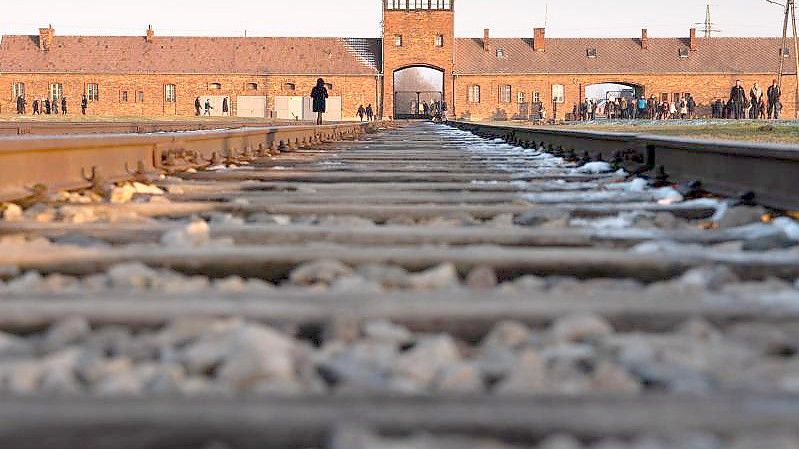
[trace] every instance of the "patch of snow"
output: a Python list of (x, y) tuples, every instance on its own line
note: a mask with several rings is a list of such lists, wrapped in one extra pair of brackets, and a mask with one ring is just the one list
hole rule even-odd
[(680, 193), (674, 189), (670, 187), (665, 187), (658, 189), (654, 190), (655, 199), (662, 205), (669, 205), (677, 203), (684, 201), (684, 197)]
[(787, 217), (779, 217), (773, 221), (773, 225), (779, 228), (791, 239), (795, 241), (799, 241), (799, 223)]
[(608, 184), (605, 188), (612, 190), (621, 190), (633, 192), (642, 192), (647, 191), (648, 183), (645, 179), (637, 178), (632, 181), (624, 183), (618, 183)]
[(583, 174), (598, 174), (614, 172), (610, 164), (606, 162), (590, 162), (574, 170), (578, 173)]

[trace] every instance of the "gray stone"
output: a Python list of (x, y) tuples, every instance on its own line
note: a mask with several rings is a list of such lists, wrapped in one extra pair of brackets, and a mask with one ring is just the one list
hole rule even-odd
[(683, 274), (677, 282), (680, 286), (694, 288), (713, 290), (718, 290), (729, 284), (739, 282), (739, 279), (727, 266), (721, 265), (715, 266), (708, 266), (692, 269)]
[(330, 285), (338, 278), (346, 276), (351, 276), (354, 272), (350, 267), (336, 260), (319, 260), (301, 265), (293, 270), (290, 275), (290, 282), (296, 285), (306, 285), (323, 284)]
[(348, 388), (354, 391), (384, 391), (389, 388), (389, 375), (398, 355), (395, 345), (378, 342), (360, 342), (352, 345), (333, 344), (324, 348), (318, 363), (318, 371), (325, 381), (338, 389)]
[(797, 246), (799, 242), (792, 239), (784, 232), (779, 232), (772, 234), (759, 236), (746, 240), (743, 245), (743, 251), (760, 252), (790, 248)]
[(102, 354), (106, 354), (110, 356), (117, 356), (126, 355), (132, 339), (131, 331), (128, 327), (118, 326), (112, 327), (105, 327), (89, 334), (85, 339), (85, 347)]
[(552, 326), (551, 333), (555, 340), (561, 342), (573, 342), (590, 341), (602, 338), (613, 334), (613, 327), (603, 318), (593, 314), (573, 314), (571, 315), (557, 319)]
[(634, 394), (639, 393), (642, 389), (641, 383), (622, 368), (616, 365), (606, 361), (602, 361), (595, 369), (592, 376), (590, 388), (592, 392), (623, 394)]
[(42, 343), (43, 350), (50, 352), (63, 348), (71, 344), (81, 341), (89, 335), (91, 331), (91, 327), (86, 319), (82, 317), (71, 317), (60, 321), (49, 328)]
[(543, 225), (549, 222), (560, 220), (566, 220), (570, 217), (568, 212), (550, 208), (544, 209), (534, 209), (532, 210), (517, 216), (513, 221), (515, 225), (534, 227)]
[(495, 288), (498, 284), (498, 278), (496, 272), (490, 266), (479, 266), (472, 269), (468, 274), (465, 281), (467, 286), (472, 289), (479, 290), (486, 290)]
[(358, 275), (352, 275), (340, 277), (333, 282), (331, 286), (331, 290), (337, 292), (354, 292), (358, 293), (367, 292), (371, 292), (375, 293), (383, 291), (383, 287), (379, 284), (368, 280)]
[(5, 384), (7, 390), (13, 394), (30, 395), (37, 392), (42, 378), (46, 372), (44, 365), (37, 361), (33, 360), (21, 360), (23, 361), (7, 362), (0, 366), (0, 378), (5, 379), (0, 385)]
[(460, 394), (479, 393), (484, 391), (485, 387), (479, 371), (476, 365), (472, 363), (456, 363), (443, 368), (435, 382), (435, 389), (441, 393), (455, 393)]
[(0, 331), (0, 358), (22, 356), (31, 354), (33, 350), (33, 345), (28, 340)]
[(107, 379), (124, 375), (133, 370), (133, 364), (132, 360), (126, 357), (118, 357), (110, 359), (94, 356), (84, 355), (79, 362), (76, 368), (77, 373), (80, 379), (89, 384), (99, 384)]
[(490, 333), (486, 336), (482, 342), (483, 346), (493, 345), (511, 348), (519, 348), (528, 342), (531, 336), (531, 332), (529, 328), (522, 323), (515, 321), (504, 321), (494, 326)]
[(177, 393), (181, 391), (181, 385), (186, 377), (186, 371), (181, 365), (169, 363), (156, 366), (154, 370), (145, 381), (145, 388), (148, 393), (161, 395)]
[(718, 222), (718, 226), (720, 229), (724, 229), (742, 226), (754, 223), (759, 223), (762, 221), (762, 217), (769, 212), (764, 208), (759, 206), (755, 207), (739, 206), (737, 207), (729, 208), (724, 214)]
[(132, 263), (125, 263), (112, 266), (107, 272), (108, 277), (113, 288), (145, 290), (153, 287), (157, 282), (159, 275), (157, 271), (141, 263), (136, 262)]
[(515, 364), (511, 370), (507, 379), (498, 385), (496, 392), (502, 395), (525, 395), (541, 393), (545, 393), (550, 390), (547, 378), (547, 369), (544, 361), (533, 349), (528, 349), (522, 352)]
[(319, 219), (318, 224), (319, 226), (338, 227), (355, 228), (374, 227), (375, 223), (371, 220), (356, 216), (344, 216), (335, 215), (331, 216), (325, 216)]
[(371, 341), (388, 344), (396, 347), (413, 342), (414, 337), (413, 333), (405, 327), (394, 324), (384, 320), (366, 322), (363, 329), (365, 337)]
[(407, 378), (424, 387), (429, 387), (440, 371), (450, 365), (459, 362), (461, 358), (458, 348), (454, 340), (448, 335), (433, 336), (421, 338), (415, 347), (400, 356), (394, 365), (393, 372), (395, 376)]
[(538, 449), (582, 449), (582, 445), (575, 437), (568, 435), (555, 435), (548, 438), (541, 443), (538, 447)]
[(476, 360), (477, 365), (480, 369), (484, 377), (490, 382), (495, 382), (505, 378), (515, 366), (517, 361), (517, 357), (513, 350), (507, 346), (489, 345), (483, 345)]
[(223, 363), (219, 369), (218, 376), (221, 381), (239, 389), (245, 389), (262, 380), (293, 380), (295, 376), (295, 369), (293, 353), (295, 346), (294, 340), (270, 328), (254, 325), (246, 325), (245, 327), (235, 330), (230, 336), (227, 349)]
[(459, 284), (459, 280), (456, 268), (452, 263), (446, 263), (438, 266), (410, 276), (410, 283), (413, 288), (419, 290), (436, 290), (443, 289), (455, 286)]
[(384, 288), (393, 289), (400, 289), (410, 287), (410, 278), (408, 272), (404, 269), (400, 267), (387, 265), (374, 264), (357, 267), (357, 273), (369, 281), (374, 282), (380, 285)]
[(39, 386), (39, 392), (48, 395), (75, 395), (81, 393), (81, 387), (74, 373), (68, 371), (56, 370), (52, 370), (44, 373)]

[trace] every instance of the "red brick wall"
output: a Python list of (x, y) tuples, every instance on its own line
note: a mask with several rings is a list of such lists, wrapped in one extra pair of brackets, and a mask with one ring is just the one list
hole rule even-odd
[[(717, 98), (725, 100), (729, 98), (729, 92), (736, 79), (741, 79), (748, 93), (755, 81), (759, 82), (765, 92), (775, 75), (771, 74), (727, 75), (638, 75), (627, 75), (489, 75), (464, 75), (456, 77), (454, 112), (457, 117), (470, 117), (475, 120), (486, 120), (505, 116), (511, 118), (518, 113), (517, 92), (524, 91), (528, 103), (532, 100), (534, 92), (539, 91), (550, 118), (553, 112), (552, 93), (552, 84), (563, 84), (565, 91), (565, 102), (558, 105), (558, 118), (563, 119), (567, 113), (571, 112), (574, 104), (585, 99), (586, 87), (590, 85), (609, 82), (628, 83), (642, 86), (647, 96), (654, 95), (659, 98), (661, 93), (668, 93), (670, 100), (674, 92), (691, 93), (700, 106), (700, 115), (706, 110), (709, 116), (709, 104)], [(796, 102), (793, 94), (796, 83), (792, 77), (785, 77), (783, 81), (783, 118), (793, 118), (796, 110)], [(512, 85), (512, 101), (508, 104), (499, 102), (499, 85)], [(479, 104), (468, 103), (468, 87), (475, 84), (481, 87), (481, 100)]]
[[(454, 50), (454, 16), (452, 10), (384, 10), (384, 117), (393, 116), (394, 102), (393, 94), (394, 90), (393, 73), (399, 69), (415, 65), (433, 67), (444, 71), (444, 101), (451, 105), (453, 96), (452, 87), (453, 56)], [(444, 36), (443, 47), (436, 47), (435, 40), (439, 34)], [(395, 46), (395, 35), (402, 35), (403, 42), (401, 47)]]
[[(296, 77), (244, 75), (133, 75), (52, 74), (0, 74), (0, 113), (14, 113), (15, 109), (12, 87), (15, 82), (25, 83), (29, 114), (31, 113), (33, 100), (48, 96), (50, 83), (62, 83), (63, 93), (68, 99), (71, 114), (80, 113), (80, 100), (90, 82), (99, 84), (99, 101), (89, 103), (87, 114), (109, 116), (195, 116), (194, 103), (195, 97), (212, 95), (227, 96), (231, 98), (231, 115), (236, 116), (236, 99), (239, 95), (258, 96), (267, 96), (269, 110), (274, 109), (274, 95), (308, 95), (316, 81), (317, 76), (300, 76)], [(325, 76), (326, 82), (333, 84), (332, 96), (342, 96), (343, 117), (354, 118), (359, 104), (377, 104), (378, 78), (373, 76)], [(172, 103), (165, 102), (165, 87), (168, 83), (176, 85), (177, 102)], [(285, 82), (294, 82), (298, 88), (291, 93), (285, 89)], [(209, 89), (212, 83), (221, 83), (221, 89)], [(248, 83), (257, 83), (257, 90), (248, 90)], [(144, 92), (144, 102), (137, 101), (137, 93)], [(128, 91), (128, 102), (122, 100), (122, 91)]]

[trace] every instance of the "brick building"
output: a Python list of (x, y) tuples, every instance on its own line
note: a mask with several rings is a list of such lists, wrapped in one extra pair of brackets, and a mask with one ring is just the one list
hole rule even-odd
[[(3, 36), (0, 45), (0, 113), (14, 112), (15, 96), (26, 94), (29, 113), (33, 99), (67, 97), (73, 113), (78, 110), (81, 95), (88, 95), (90, 115), (193, 116), (195, 98), (212, 101), (214, 115), (222, 115), (221, 101), (227, 97), (231, 116), (304, 118), (308, 112), (307, 96), (318, 76), (326, 79), (331, 96), (329, 119), (353, 118), (359, 105), (372, 104), (387, 117), (395, 116), (395, 75), (411, 67), (428, 67), (441, 72), (441, 98), (447, 103), (450, 115), (475, 119), (528, 117), (533, 103), (541, 103), (561, 118), (585, 97), (588, 86), (605, 83), (623, 84), (644, 95), (671, 100), (690, 92), (702, 106), (718, 98), (726, 98), (735, 79), (742, 79), (748, 89), (756, 80), (765, 88), (778, 71), (781, 54), (789, 74), (795, 73), (794, 57), (774, 38), (699, 38), (692, 29), (687, 38), (649, 38), (645, 30), (635, 39), (547, 38), (544, 28), (531, 29), (529, 37), (493, 39), (488, 29), (481, 38), (455, 38), (454, 31), (455, 0), (383, 0), (383, 39), (333, 38), (245, 38), (157, 36), (151, 27), (140, 37), (59, 36), (52, 27), (40, 28), (38, 36)], [(793, 116), (796, 109), (795, 76), (783, 77), (784, 116)]]

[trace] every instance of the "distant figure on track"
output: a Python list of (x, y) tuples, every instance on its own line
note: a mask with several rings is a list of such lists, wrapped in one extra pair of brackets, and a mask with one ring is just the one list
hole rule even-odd
[(40, 115), (40, 104), (38, 99), (35, 99), (33, 102), (33, 114), (31, 115)]
[(67, 115), (68, 111), (68, 106), (67, 97), (62, 97), (61, 104), (61, 111), (62, 115)]
[(207, 99), (205, 103), (205, 109), (204, 116), (211, 116), (211, 109), (213, 109), (213, 107), (211, 105), (210, 99)]
[(17, 114), (23, 114), (23, 104), (24, 100), (22, 96), (18, 96), (16, 99), (16, 108)]
[(689, 119), (695, 119), (696, 117), (695, 110), (696, 112), (696, 103), (692, 95), (688, 94), (687, 97), (687, 106)]
[(44, 106), (46, 116), (51, 114), (51, 103), (49, 98), (46, 98), (44, 101)]
[(313, 112), (317, 113), (317, 119), (316, 124), (321, 126), (323, 115), (326, 111), (326, 101), (329, 96), (327, 89), (326, 90), (324, 79), (318, 78), (316, 86), (312, 90), (310, 95), (313, 100)]
[(194, 104), (196, 112), (196, 116), (201, 116), (202, 114), (201, 110), (202, 108), (201, 101), (199, 97), (197, 97)]
[(53, 115), (59, 115), (59, 102), (57, 98), (52, 100), (52, 111)]
[(83, 95), (81, 101), (81, 109), (82, 115), (86, 116), (86, 112), (88, 105), (88, 101), (86, 95)]
[(744, 88), (743, 88), (741, 80), (736, 80), (736, 85), (731, 90), (730, 94), (731, 118), (740, 119), (745, 118), (744, 110), (746, 109), (746, 93)]
[(772, 84), (768, 89), (767, 93), (768, 103), (768, 118), (777, 120), (780, 118), (781, 106), (780, 100), (781, 98), (781, 89), (776, 79), (775, 79)]
[(366, 114), (366, 111), (363, 105), (360, 105), (357, 111), (357, 115), (359, 118), (361, 123), (363, 121)]
[(374, 120), (374, 112), (373, 108), (371, 104), (369, 104), (366, 109), (366, 112), (367, 120), (370, 122)]
[(762, 102), (763, 98), (763, 92), (759, 85), (756, 81), (750, 91), (750, 99), (751, 107), (749, 117), (751, 119), (755, 119), (759, 118), (760, 106)]

